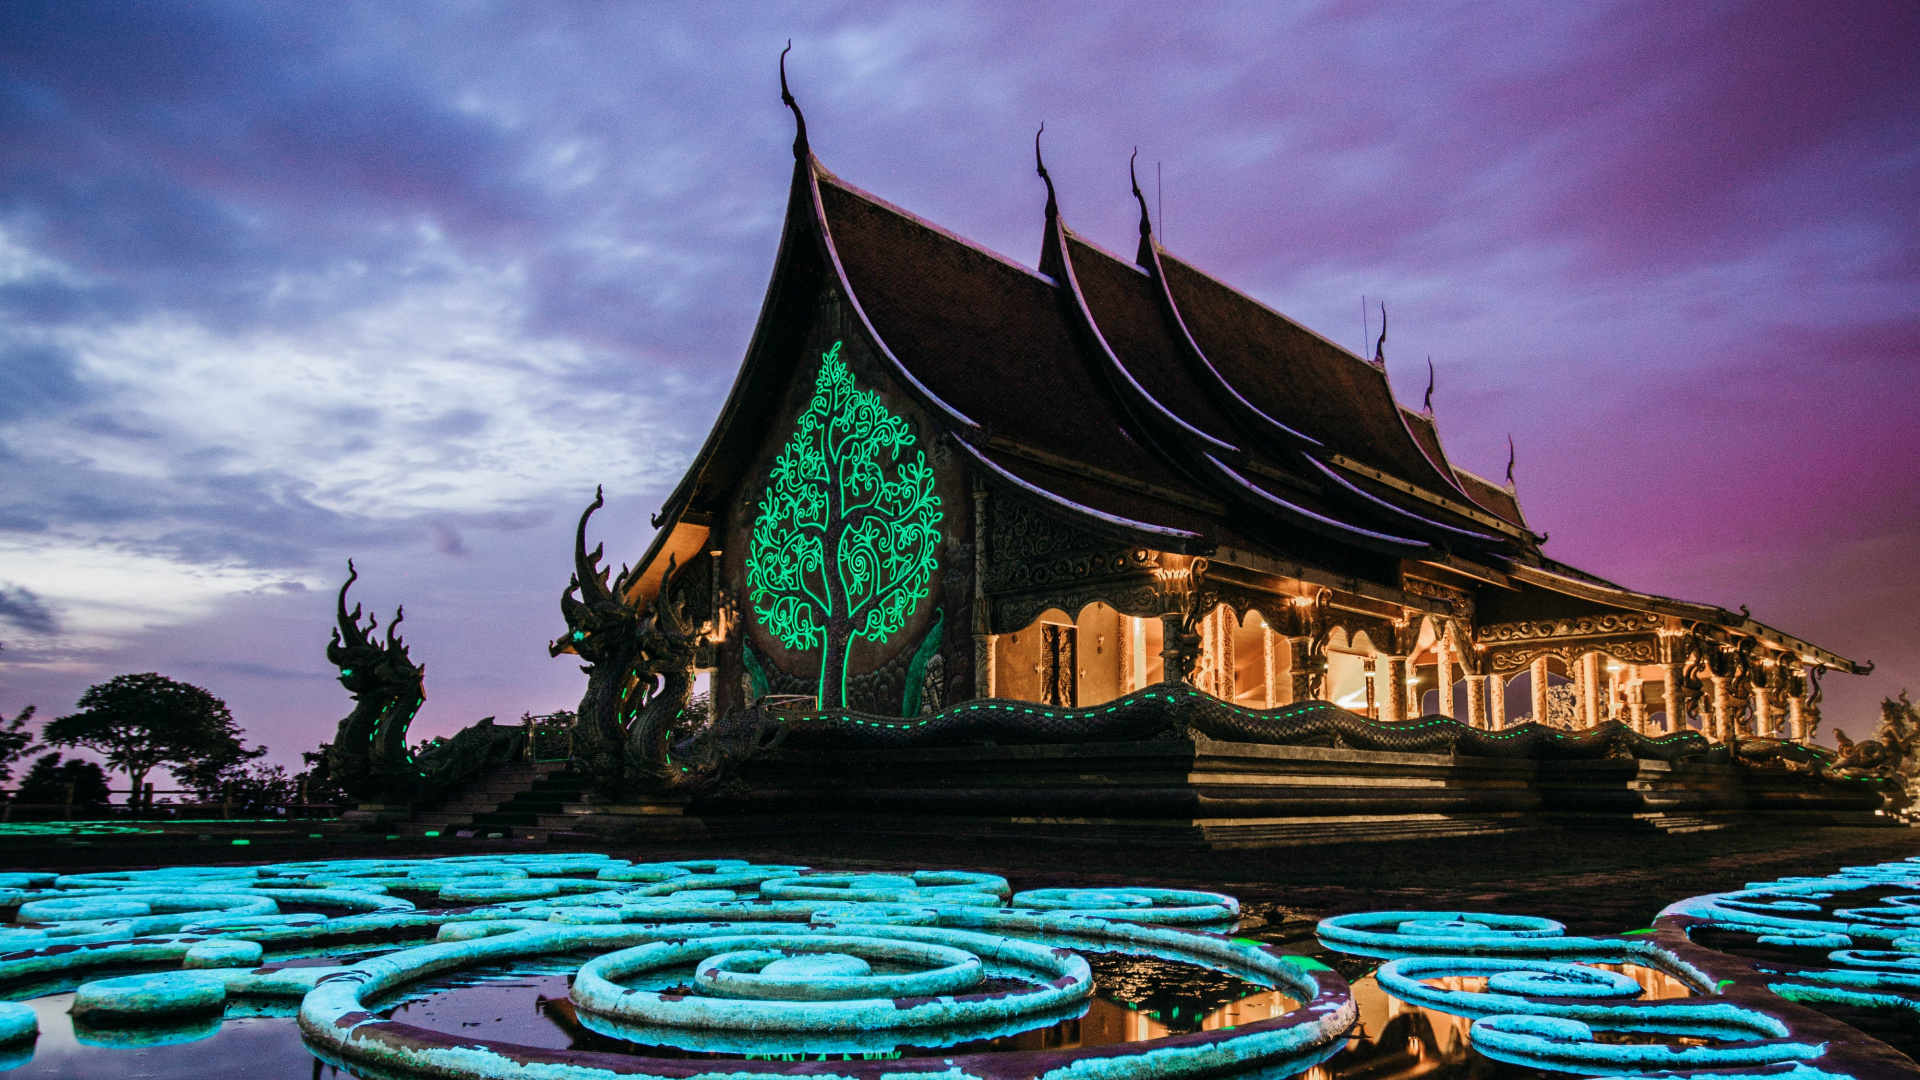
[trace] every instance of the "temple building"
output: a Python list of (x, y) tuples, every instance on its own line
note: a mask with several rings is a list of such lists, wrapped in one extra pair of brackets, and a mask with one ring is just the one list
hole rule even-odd
[(1528, 524), (1513, 483), (1479, 477), (1448, 460), (1432, 413), (1397, 401), (1383, 363), (1343, 349), (1162, 247), (1139, 192), (1139, 245), (1130, 258), (1104, 249), (1069, 228), (1047, 175), (1037, 271), (988, 250), (837, 178), (810, 151), (801, 122), (783, 236), (761, 315), (732, 391), (707, 441), (655, 519), (659, 532), (632, 579), (627, 600), (645, 608), (667, 588), (703, 628), (699, 661), (719, 710), (766, 699), (908, 718), (981, 697), (1085, 708), (1170, 678), (1250, 710), (1319, 698), (1383, 722), (1436, 713), (1493, 730), (1530, 719), (1578, 729), (1616, 720), (1648, 735), (1690, 727), (1717, 741), (1737, 734), (1806, 739), (1816, 718), (1819, 673), (1866, 669), (1739, 612), (1637, 592), (1551, 559)]

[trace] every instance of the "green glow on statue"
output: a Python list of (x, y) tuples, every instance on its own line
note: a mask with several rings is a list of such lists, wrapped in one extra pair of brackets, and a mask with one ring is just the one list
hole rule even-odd
[(848, 658), (853, 638), (883, 642), (903, 626), (930, 589), (942, 516), (932, 471), (905, 421), (891, 413), (872, 390), (857, 390), (836, 342), (823, 356), (812, 399), (797, 420), (794, 433), (777, 458), (754, 527), (746, 565), (751, 604), (760, 623), (789, 649), (822, 649), (819, 707), (844, 708)]

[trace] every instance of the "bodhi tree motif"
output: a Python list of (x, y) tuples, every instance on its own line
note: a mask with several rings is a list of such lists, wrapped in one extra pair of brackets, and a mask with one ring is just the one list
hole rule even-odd
[(789, 649), (821, 649), (819, 708), (842, 708), (845, 704), (847, 663), (853, 638), (882, 642), (901, 628), (930, 590), (942, 515), (933, 475), (906, 422), (886, 409), (875, 391), (857, 389), (836, 342), (822, 357), (813, 397), (772, 468), (768, 490), (759, 505), (746, 565), (751, 604), (760, 623)]

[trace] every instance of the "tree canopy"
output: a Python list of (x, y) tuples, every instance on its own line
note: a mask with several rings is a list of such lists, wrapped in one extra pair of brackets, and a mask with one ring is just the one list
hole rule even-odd
[(15, 797), (17, 803), (51, 805), (68, 803), (67, 785), (72, 784), (71, 803), (77, 807), (87, 808), (104, 805), (109, 801), (109, 789), (105, 774), (98, 764), (78, 758), (63, 759), (59, 753), (49, 753), (36, 760), (27, 772)]
[(216, 776), (264, 754), (266, 748), (246, 749), (226, 703), (204, 689), (154, 673), (121, 675), (88, 688), (79, 699), (77, 711), (47, 723), (41, 736), (48, 745), (86, 747), (99, 753), (112, 768), (125, 772), (136, 791), (155, 767), (167, 767), (196, 788), (211, 776)]
[(13, 765), (34, 748), (34, 734), (25, 728), (36, 712), (34, 705), (28, 705), (13, 717), (0, 723), (0, 782), (4, 782), (11, 778)]

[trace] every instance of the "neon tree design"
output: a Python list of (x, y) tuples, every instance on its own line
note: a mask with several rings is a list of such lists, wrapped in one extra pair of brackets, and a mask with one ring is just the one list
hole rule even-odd
[(940, 540), (941, 501), (934, 489), (934, 475), (906, 422), (886, 409), (875, 391), (857, 389), (836, 343), (823, 355), (813, 397), (774, 464), (754, 528), (746, 565), (751, 605), (760, 623), (789, 649), (821, 648), (819, 707), (844, 708), (848, 658), (853, 638), (883, 642), (899, 630), (929, 592)]

